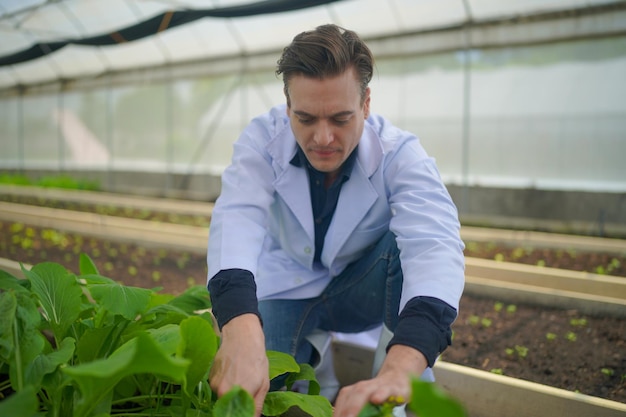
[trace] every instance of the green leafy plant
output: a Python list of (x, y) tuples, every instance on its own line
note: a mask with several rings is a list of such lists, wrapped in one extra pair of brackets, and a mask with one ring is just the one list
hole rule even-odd
[[(152, 290), (122, 285), (100, 274), (90, 258), (81, 254), (79, 264), (80, 275), (72, 274), (59, 264), (46, 262), (35, 265), (29, 270), (21, 268), (26, 279), (20, 279), (0, 270), (0, 391), (4, 400), (0, 401), (0, 415), (16, 417), (46, 416), (51, 417), (124, 416), (219, 416), (248, 417), (253, 415), (254, 407), (251, 395), (237, 387), (217, 400), (208, 383), (208, 373), (219, 343), (219, 337), (214, 329), (207, 289), (199, 286), (190, 288), (179, 296), (158, 293)], [(332, 408), (328, 400), (319, 395), (319, 388), (310, 365), (298, 365), (291, 356), (276, 352), (267, 352), (270, 365), (270, 378), (287, 373), (287, 381), (309, 380), (309, 395), (289, 391), (269, 393), (262, 412), (267, 416), (279, 416), (294, 406), (311, 416), (331, 416)]]
[(96, 181), (84, 180), (76, 179), (66, 175), (50, 176), (45, 176), (35, 180), (23, 175), (10, 175), (4, 174), (0, 176), (0, 184), (6, 184), (26, 186), (36, 186), (57, 188), (72, 189), (95, 190), (99, 190), (101, 185)]
[[(438, 386), (432, 382), (428, 382), (415, 378), (411, 379), (411, 397), (406, 404), (406, 408), (415, 414), (421, 417), (465, 417), (466, 415), (464, 408), (457, 400), (450, 396)], [(388, 401), (380, 405), (368, 404), (359, 412), (358, 417), (393, 417), (393, 409), (400, 404), (405, 402), (403, 398), (390, 398)]]
[[(79, 260), (79, 275), (73, 274), (57, 263), (44, 262), (22, 271), (27, 279), (19, 279), (0, 269), (0, 386), (0, 415), (16, 417), (158, 416), (237, 417), (253, 417), (254, 403), (251, 395), (238, 386), (218, 399), (210, 388), (207, 376), (220, 341), (210, 311), (210, 300), (205, 287), (195, 286), (177, 296), (159, 293), (153, 290), (126, 286), (100, 274), (92, 260), (82, 253)], [(263, 416), (285, 416), (293, 407), (313, 417), (329, 417), (333, 414), (330, 402), (319, 394), (320, 390), (313, 368), (307, 364), (297, 364), (291, 355), (268, 351), (270, 380), (286, 374), (285, 391), (268, 392), (263, 408)], [(433, 383), (414, 379), (407, 408), (423, 417), (447, 416), (465, 417), (462, 406)], [(404, 399), (393, 399), (382, 405), (365, 405), (360, 417), (390, 416), (393, 408)], [(308, 394), (289, 391), (296, 381), (308, 381)]]

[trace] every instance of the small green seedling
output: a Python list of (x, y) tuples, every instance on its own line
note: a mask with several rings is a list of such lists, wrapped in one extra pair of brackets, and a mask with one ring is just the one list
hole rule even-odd
[(557, 337), (558, 336), (554, 333), (549, 332), (547, 333), (546, 334), (546, 339), (550, 341), (552, 341), (556, 339)]
[(517, 345), (513, 348), (506, 348), (505, 351), (506, 355), (511, 357), (515, 355), (520, 358), (525, 358), (528, 354), (528, 348), (522, 345)]

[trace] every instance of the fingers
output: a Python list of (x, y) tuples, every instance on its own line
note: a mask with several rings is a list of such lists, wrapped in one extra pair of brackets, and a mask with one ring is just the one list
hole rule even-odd
[(255, 417), (261, 416), (264, 401), (270, 385), (269, 380), (267, 358), (263, 352), (262, 358), (257, 362), (252, 361), (251, 363), (237, 358), (233, 358), (229, 350), (220, 348), (216, 356), (212, 367), (209, 374), (209, 383), (213, 391), (220, 397), (227, 393), (236, 385), (247, 391), (253, 397), (255, 409)]
[(410, 396), (410, 384), (402, 378), (392, 379), (379, 376), (373, 379), (359, 382), (341, 389), (335, 403), (335, 407), (333, 417), (356, 417), (364, 406), (368, 403), (377, 404), (382, 404), (386, 402), (392, 402), (399, 405), (405, 402)]
[(267, 392), (269, 391), (269, 379), (267, 384), (262, 385), (258, 391), (253, 395), (255, 406), (255, 417), (260, 417), (262, 412), (263, 406)]

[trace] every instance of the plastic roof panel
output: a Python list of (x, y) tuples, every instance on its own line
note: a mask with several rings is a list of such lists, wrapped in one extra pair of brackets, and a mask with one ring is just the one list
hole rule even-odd
[[(101, 74), (106, 72), (148, 67), (190, 60), (208, 59), (225, 56), (234, 56), (281, 49), (295, 34), (324, 23), (333, 22), (352, 29), (367, 38), (453, 26), (467, 21), (469, 12), (474, 20), (530, 14), (541, 11), (568, 10), (574, 8), (616, 2), (616, 0), (506, 0), (341, 0), (303, 10), (236, 18), (216, 18), (206, 17), (135, 41), (103, 46), (82, 46), (70, 45), (32, 61), (0, 67), (0, 88), (41, 83)], [(0, 56), (6, 56), (26, 49), (38, 43), (52, 42), (92, 37), (116, 32), (171, 10), (210, 9), (264, 3), (258, 0), (0, 0)]]

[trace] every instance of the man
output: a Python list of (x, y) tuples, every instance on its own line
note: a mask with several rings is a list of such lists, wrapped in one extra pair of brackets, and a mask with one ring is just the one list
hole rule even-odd
[(432, 160), (414, 135), (392, 126), (386, 119), (370, 114), (370, 81), (374, 70), (371, 51), (355, 33), (330, 24), (297, 35), (278, 61), (277, 75), (282, 73), (286, 103), (254, 119), (235, 144), (232, 163), (222, 175), (222, 191), (212, 214), (208, 252), (209, 286), (215, 315), (222, 332), (222, 341), (210, 375), (211, 386), (220, 396), (238, 384), (254, 396), (258, 416), (270, 385), (265, 350), (279, 350), (293, 355), (298, 362), (319, 363), (325, 353), (312, 343), (311, 335), (321, 332), (361, 332), (383, 324), (391, 336), (381, 367), (373, 378), (341, 389), (335, 401), (335, 417), (356, 416), (366, 402), (381, 403), (392, 397), (409, 398), (411, 375), (420, 376), (450, 343), (450, 325), (455, 319), (464, 281), (464, 261), (458, 214)]

